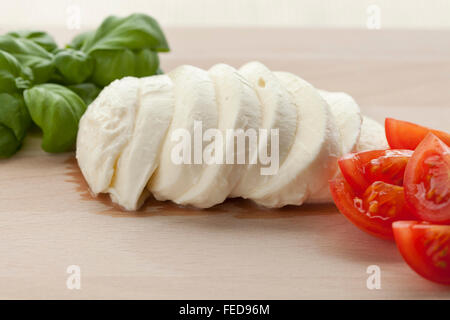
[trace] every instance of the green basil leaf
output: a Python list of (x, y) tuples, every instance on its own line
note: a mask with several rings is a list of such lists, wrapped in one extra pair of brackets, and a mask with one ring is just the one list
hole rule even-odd
[(23, 30), (19, 30), (17, 31), (13, 31), (6, 34), (16, 38), (22, 38), (30, 40), (37, 44), (49, 52), (52, 52), (57, 49), (58, 46), (52, 36), (51, 36), (47, 33), (43, 31)]
[(83, 82), (90, 77), (93, 72), (94, 68), (94, 63), (93, 59), (81, 51), (72, 49), (64, 49), (58, 51), (55, 56), (55, 65), (57, 69), (67, 84), (78, 84)]
[(20, 149), (21, 143), (15, 136), (13, 132), (8, 128), (0, 124), (0, 158), (7, 158), (12, 156), (13, 155)]
[(135, 69), (134, 76), (139, 77), (144, 77), (154, 75), (156, 74), (159, 67), (159, 58), (157, 53), (149, 49), (142, 49), (135, 52)]
[(81, 33), (74, 37), (72, 41), (68, 44), (67, 43), (66, 48), (71, 48), (76, 50), (80, 50), (84, 44), (89, 38), (93, 36), (95, 31), (88, 31)]
[(24, 103), (22, 95), (17, 93), (16, 94), (0, 93), (0, 158), (9, 157), (19, 150), (20, 146), (31, 123), (30, 117)]
[(159, 59), (157, 53), (148, 49), (134, 50), (124, 49), (126, 50), (113, 50), (97, 51), (91, 54), (91, 55), (95, 61), (94, 73), (91, 79), (95, 84), (101, 87), (106, 86), (113, 81), (128, 76), (142, 77), (154, 75), (156, 73), (159, 66)]
[(68, 85), (66, 84), (66, 80), (58, 71), (54, 72), (50, 79), (47, 81), (50, 83), (54, 83), (64, 85)]
[(85, 103), (77, 94), (63, 86), (56, 84), (40, 84), (24, 91), (25, 102), (32, 119), (43, 131), (43, 138), (42, 147), (45, 151), (53, 153), (69, 151), (74, 147), (77, 134), (79, 121), (86, 109)]
[(87, 106), (91, 104), (94, 99), (95, 101), (95, 99), (101, 91), (101, 89), (94, 84), (92, 83), (81, 83), (83, 84), (79, 84), (67, 86), (67, 88), (71, 90), (81, 97)]
[(127, 50), (115, 50), (97, 51), (91, 54), (91, 55), (95, 61), (95, 66), (92, 78), (92, 82), (101, 87), (104, 87), (116, 79), (120, 79), (126, 76), (133, 76), (135, 71), (135, 54), (131, 50), (125, 49)]
[(0, 92), (7, 93), (12, 93), (17, 91), (21, 89), (25, 89), (29, 87), (33, 78), (32, 71), (28, 68), (23, 68), (14, 56), (4, 51), (0, 50)]
[(11, 54), (23, 65), (30, 68), (33, 72), (34, 78), (34, 83), (41, 83), (46, 82), (51, 78), (54, 71), (54, 56), (50, 53), (34, 42), (28, 39), (22, 38), (17, 38), (3, 34), (0, 38), (0, 50), (3, 50)]
[(6, 126), (12, 130), (18, 140), (22, 140), (24, 137), (28, 128), (31, 123), (31, 119), (29, 114), (26, 108), (22, 94), (15, 93), (15, 94), (0, 93), (0, 123)]
[(88, 37), (80, 49), (87, 53), (90, 53), (101, 50), (139, 49), (148, 48), (157, 51), (165, 52), (170, 50), (165, 37), (159, 25), (156, 20), (149, 16), (144, 14), (133, 14), (123, 18), (113, 16), (107, 17), (92, 36)]

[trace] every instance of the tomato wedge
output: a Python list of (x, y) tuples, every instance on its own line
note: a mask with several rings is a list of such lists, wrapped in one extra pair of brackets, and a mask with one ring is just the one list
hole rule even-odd
[(396, 243), (402, 256), (412, 269), (425, 278), (432, 281), (444, 284), (450, 284), (450, 226), (444, 225), (432, 225), (425, 222), (409, 221), (399, 221), (393, 223), (393, 230)]
[(361, 197), (356, 194), (344, 179), (337, 179), (329, 182), (331, 193), (335, 203), (340, 212), (350, 220), (354, 224), (365, 232), (384, 239), (393, 239), (392, 222), (399, 220), (412, 219), (411, 215), (405, 201), (403, 187), (397, 186), (379, 181), (370, 185)]
[(404, 186), (405, 190), (405, 198), (412, 208), (413, 212), (419, 219), (434, 223), (445, 224), (450, 222), (450, 148), (434, 135), (430, 132), (416, 149), (406, 167), (405, 172)]
[(349, 154), (339, 159), (338, 163), (344, 178), (357, 193), (363, 193), (374, 181), (381, 181), (399, 186), (403, 186), (404, 171), (407, 163), (414, 151), (401, 149), (397, 150), (387, 149), (389, 150), (373, 150)]
[(386, 135), (389, 145), (393, 149), (407, 149), (414, 150), (425, 137), (429, 132), (431, 132), (441, 139), (445, 143), (450, 147), (450, 134), (442, 131), (432, 129), (409, 122), (405, 121), (398, 120), (390, 118), (385, 118), (385, 129)]

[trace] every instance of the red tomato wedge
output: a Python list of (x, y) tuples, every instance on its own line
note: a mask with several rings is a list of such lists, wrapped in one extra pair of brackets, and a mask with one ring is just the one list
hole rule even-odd
[(399, 221), (393, 223), (393, 230), (396, 243), (402, 256), (412, 269), (425, 278), (432, 281), (444, 284), (450, 285), (450, 226), (446, 225), (432, 225), (425, 222), (409, 221)]
[(409, 122), (405, 121), (398, 120), (390, 118), (385, 118), (385, 127), (386, 137), (388, 141), (389, 145), (392, 149), (407, 149), (414, 150), (425, 137), (429, 132), (431, 132), (441, 139), (445, 143), (450, 147), (450, 134), (442, 131), (432, 129)]
[(412, 155), (413, 151), (409, 150), (389, 150), (373, 150), (349, 154), (339, 159), (338, 163), (344, 178), (357, 193), (363, 193), (374, 181), (382, 181), (391, 184), (401, 186), (403, 185), (404, 171), (407, 163)]
[(446, 224), (450, 223), (450, 148), (434, 135), (431, 133), (418, 145), (406, 167), (404, 183), (406, 201), (411, 205), (413, 212), (419, 219), (434, 223), (442, 224)]
[(392, 222), (399, 220), (411, 219), (412, 217), (405, 202), (403, 187), (397, 186), (379, 181), (372, 184), (364, 193), (361, 197), (356, 194), (344, 179), (337, 179), (329, 182), (331, 193), (335, 203), (340, 212), (350, 220), (354, 224), (365, 232), (384, 239), (393, 239)]

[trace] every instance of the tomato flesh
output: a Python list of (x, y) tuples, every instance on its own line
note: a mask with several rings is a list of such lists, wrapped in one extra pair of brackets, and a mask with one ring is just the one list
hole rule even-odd
[(420, 125), (405, 121), (398, 120), (390, 118), (385, 118), (385, 127), (386, 137), (388, 141), (389, 145), (392, 149), (406, 149), (415, 150), (419, 144), (426, 136), (430, 132), (431, 132), (441, 139), (443, 142), (450, 146), (450, 134), (443, 131), (431, 129)]
[(414, 152), (406, 167), (405, 172), (404, 186), (405, 190), (405, 197), (407, 201), (411, 206), (413, 212), (419, 219), (434, 223), (442, 224), (446, 224), (450, 223), (450, 148), (434, 135), (430, 133), (419, 145)]
[(432, 225), (425, 222), (409, 221), (399, 221), (393, 223), (393, 230), (396, 243), (400, 252), (405, 260), (412, 269), (425, 278), (432, 281), (444, 284), (450, 284), (450, 226), (444, 225)]
[(392, 222), (412, 218), (408, 207), (405, 202), (403, 187), (397, 186), (380, 181), (376, 182), (369, 186), (362, 196), (357, 195), (348, 183), (343, 179), (337, 179), (329, 182), (331, 194), (338, 209), (345, 216), (354, 224), (365, 232), (384, 239), (393, 239)]
[(401, 186), (403, 185), (404, 171), (407, 163), (412, 155), (413, 151), (409, 150), (389, 150), (374, 150), (348, 154), (337, 161), (345, 179), (356, 192), (363, 193), (374, 181), (382, 181), (391, 184)]

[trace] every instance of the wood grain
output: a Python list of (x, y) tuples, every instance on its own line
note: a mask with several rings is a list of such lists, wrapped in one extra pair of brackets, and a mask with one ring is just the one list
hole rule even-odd
[[(393, 243), (372, 238), (358, 230), (330, 205), (291, 207), (275, 211), (265, 210), (243, 200), (234, 200), (207, 211), (182, 208), (166, 203), (153, 201), (137, 214), (125, 214), (110, 205), (107, 199), (91, 199), (71, 154), (49, 155), (41, 151), (39, 133), (32, 133), (26, 140), (24, 148), (13, 158), (0, 161), (0, 298), (60, 298), (67, 299), (96, 298), (249, 299), (348, 298), (377, 299), (407, 298), (416, 299), (450, 299), (450, 288), (431, 283), (417, 276), (403, 261)], [(167, 33), (174, 52), (162, 57), (162, 66), (166, 71), (184, 62), (206, 68), (221, 61), (237, 66), (251, 60), (261, 60), (271, 68), (294, 72), (321, 88), (348, 92), (354, 96), (365, 113), (379, 120), (389, 116), (415, 121), (450, 131), (450, 32), (362, 31), (343, 30), (337, 31), (280, 29), (168, 29)], [(82, 275), (81, 290), (67, 290), (66, 285), (68, 265), (80, 265)], [(367, 266), (376, 264), (381, 268), (382, 290), (367, 290)], [(67, 34), (60, 30), (53, 30), (61, 43), (68, 40)]]

